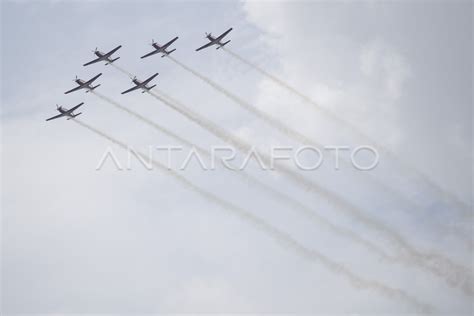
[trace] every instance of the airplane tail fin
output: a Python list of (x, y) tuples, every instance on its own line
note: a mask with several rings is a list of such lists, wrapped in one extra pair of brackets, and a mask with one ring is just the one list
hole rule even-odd
[(156, 85), (157, 84), (153, 85), (150, 87), (145, 89), (147, 90), (143, 90), (142, 93), (148, 92), (149, 91), (156, 86)]
[(117, 58), (109, 60), (106, 64), (107, 65), (112, 63), (119, 59), (121, 57), (117, 57)]
[(218, 49), (224, 46), (230, 42), (232, 40), (229, 40), (219, 45), (216, 49)]
[(66, 119), (69, 120), (78, 116), (82, 114), (82, 112), (79, 112), (79, 113), (72, 115), (71, 116)]
[(88, 88), (86, 91), (86, 93), (90, 93), (88, 92), (92, 91), (101, 85), (102, 84), (99, 84), (95, 86), (91, 86), (91, 88)]
[(165, 53), (167, 54), (164, 54), (160, 57), (164, 57), (170, 54), (176, 50), (177, 49), (173, 49), (167, 52)]

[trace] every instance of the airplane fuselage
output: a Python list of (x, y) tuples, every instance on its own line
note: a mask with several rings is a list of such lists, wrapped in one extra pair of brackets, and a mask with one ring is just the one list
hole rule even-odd
[(133, 80), (133, 81), (135, 85), (139, 86), (142, 89), (147, 91), (151, 89), (145, 85), (140, 81), (136, 79)]
[(155, 50), (141, 57), (142, 58), (144, 58), (160, 53), (163, 55), (160, 57), (164, 57), (170, 54), (176, 50), (177, 49), (173, 49), (168, 51), (168, 47), (178, 39), (178, 37), (176, 37), (174, 38), (168, 42), (162, 45), (156, 43), (152, 40), (151, 46), (152, 44), (152, 46)]
[(83, 113), (79, 113), (75, 114), (74, 112), (77, 108), (81, 107), (84, 103), (85, 102), (81, 102), (81, 103), (69, 109), (63, 107), (56, 104), (56, 109), (60, 114), (57, 115), (49, 118), (45, 120), (48, 121), (53, 120), (62, 117), (67, 117), (68, 120), (74, 118)]
[(216, 38), (209, 34), (209, 35), (206, 36), (210, 42), (216, 45), (221, 46), (225, 45), (225, 43), (222, 43), (220, 39), (219, 40)]
[(68, 118), (73, 118), (74, 116), (75, 115), (71, 112), (68, 111), (70, 110), (65, 109), (60, 106), (57, 110), (62, 114), (65, 116), (70, 117)]
[(96, 48), (93, 52), (96, 57), (97, 55), (97, 58), (91, 61), (84, 64), (83, 66), (87, 66), (95, 63), (101, 61), (107, 61), (106, 65), (107, 64), (109, 64), (116, 60), (120, 58), (120, 57), (113, 59), (110, 58), (112, 54), (116, 52), (117, 50), (121, 48), (121, 45), (120, 45), (115, 48), (107, 53), (104, 53), (100, 51)]
[(159, 74), (157, 73), (143, 81), (138, 80), (136, 77), (132, 78), (132, 82), (135, 86), (122, 92), (122, 94), (125, 94), (138, 89), (142, 89), (143, 91), (141, 92), (146, 92), (150, 90), (157, 85), (148, 86), (148, 84)]
[(222, 41), (229, 32), (232, 31), (232, 28), (229, 28), (229, 29), (220, 35), (216, 37), (212, 36), (212, 34), (210, 33), (205, 33), (205, 37), (209, 40), (209, 43), (205, 44), (202, 46), (196, 49), (196, 51), (199, 51), (208, 47), (215, 45), (219, 46), (215, 49), (219, 49), (224, 46), (230, 42), (230, 40), (223, 42)]
[(97, 51), (95, 52), (96, 56), (97, 56), (103, 60), (108, 61), (106, 62), (111, 63), (112, 61), (110, 57), (105, 57), (106, 54), (102, 53), (104, 52)]
[(140, 81), (136, 79), (133, 79), (134, 84), (140, 88), (141, 89), (145, 91), (147, 91), (151, 90), (152, 87), (148, 87), (147, 85)]
[(157, 50), (153, 53), (157, 54), (155, 53), (162, 53), (163, 55), (162, 57), (167, 55), (171, 53), (173, 51), (168, 51), (165, 49), (169, 46), (161, 46), (161, 48), (158, 44), (154, 43), (153, 42), (153, 47)]
[(89, 90), (93, 90), (93, 88), (91, 84), (85, 85), (83, 84), (86, 82), (81, 79), (76, 79), (75, 81), (77, 84), (81, 86), (81, 88)]
[[(68, 119), (76, 117), (77, 115), (74, 114), (73, 111), (71, 111), (67, 109), (65, 109), (60, 106), (58, 109), (59, 112), (64, 116), (68, 117)], [(79, 112), (78, 116), (80, 114)]]

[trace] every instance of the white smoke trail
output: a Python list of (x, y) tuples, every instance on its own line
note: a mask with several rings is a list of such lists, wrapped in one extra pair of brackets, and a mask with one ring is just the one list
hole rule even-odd
[[(262, 111), (237, 96), (203, 75), (172, 57), (167, 55), (168, 58), (181, 67), (194, 75), (208, 84), (219, 92), (223, 94), (230, 99), (248, 111), (267, 123), (271, 126), (279, 130), (286, 135), (291, 138), (295, 140), (304, 144), (310, 144), (314, 143), (313, 141), (304, 135), (293, 129), (287, 126), (277, 119)], [(316, 144), (317, 147), (323, 147), (319, 144)]]
[(408, 174), (413, 174), (422, 180), (436, 191), (441, 196), (447, 200), (453, 202), (466, 217), (471, 220), (473, 215), (471, 207), (468, 205), (457, 196), (440, 185), (428, 175), (417, 168), (388, 148), (384, 146), (363, 132), (353, 124), (343, 119), (330, 110), (323, 107), (318, 104), (313, 100), (298, 90), (277, 77), (269, 73), (257, 65), (250, 62), (236, 53), (227, 48), (223, 47), (222, 49), (227, 53), (238, 60), (254, 69), (274, 82), (298, 96), (308, 104), (311, 104), (315, 108), (334, 121), (349, 128), (353, 134), (357, 135), (361, 138), (365, 139), (378, 148), (382, 150), (384, 154), (388, 156), (399, 164), (402, 168), (406, 169)]
[(200, 151), (207, 151), (201, 148), (196, 145), (194, 145), (190, 142), (173, 132), (163, 127), (155, 122), (124, 106), (114, 100), (95, 91), (90, 92), (105, 101), (117, 108), (121, 110), (152, 127), (162, 133), (190, 147), (193, 147)]
[[(320, 186), (288, 168), (284, 165), (280, 165), (278, 170), (306, 189), (322, 195), (338, 209), (348, 215), (352, 216), (377, 232), (388, 238), (391, 243), (396, 247), (403, 257), (405, 262), (417, 265), (431, 272), (446, 281), (448, 285), (461, 288), (467, 295), (473, 295), (473, 282), (471, 273), (469, 269), (458, 264), (439, 254), (431, 253), (423, 253), (410, 246), (399, 234), (382, 223), (368, 217), (359, 209), (334, 193)], [(188, 118), (226, 142), (231, 144), (243, 152), (249, 152), (253, 148), (242, 140), (228, 133), (218, 126), (195, 113), (184, 105), (168, 96), (168, 101), (157, 95), (152, 92), (148, 91), (148, 93)], [(260, 153), (260, 155), (269, 165), (269, 157)]]
[[(170, 56), (166, 56), (180, 67), (189, 72), (206, 83), (219, 92), (223, 94), (231, 100), (287, 136), (301, 143), (319, 148), (323, 148), (323, 145), (309, 138), (286, 125), (279, 120), (262, 111), (245, 101), (210, 79), (174, 58)], [(371, 185), (380, 189), (387, 193), (398, 201), (403, 203), (407, 208), (400, 208), (406, 211), (415, 209), (420, 207), (420, 204), (415, 201), (409, 199), (400, 192), (379, 179), (370, 173), (359, 173), (359, 175), (365, 176), (365, 180)], [(471, 249), (473, 246), (471, 236), (466, 236), (462, 231), (443, 225), (439, 225), (438, 229), (442, 230), (442, 233), (454, 235), (464, 242)], [(348, 165), (352, 164), (347, 160), (341, 159), (339, 160)], [(331, 154), (335, 155), (335, 153), (331, 151)]]
[[(336, 225), (327, 219), (319, 215), (313, 210), (303, 204), (287, 195), (280, 192), (267, 185), (252, 175), (247, 173), (244, 170), (241, 172), (234, 173), (244, 178), (273, 196), (283, 201), (291, 206), (317, 224), (329, 228), (330, 230), (363, 246), (370, 251), (376, 254), (383, 259), (393, 262), (397, 260), (390, 256), (377, 246), (371, 242), (366, 240), (359, 236), (354, 232), (341, 226)], [(211, 159), (211, 153), (207, 150), (174, 133), (151, 120), (131, 110), (114, 100), (95, 91), (92, 91), (92, 93), (115, 107), (125, 112), (154, 128), (160, 132), (168, 136), (189, 147), (194, 148), (202, 155), (210, 159)]]
[(355, 243), (360, 245), (381, 258), (392, 263), (400, 260), (388, 254), (378, 246), (370, 241), (363, 238), (355, 232), (351, 230), (335, 224), (302, 203), (287, 195), (276, 190), (262, 182), (255, 177), (242, 170), (241, 172), (235, 173), (247, 179), (256, 186), (270, 194), (274, 197), (284, 202), (316, 224), (321, 225), (338, 235), (348, 239)]
[[(273, 238), (278, 244), (287, 249), (292, 251), (301, 257), (314, 263), (321, 264), (334, 273), (347, 279), (351, 285), (358, 289), (363, 288), (369, 289), (387, 297), (404, 301), (414, 307), (419, 311), (424, 313), (433, 311), (434, 307), (420, 301), (403, 290), (390, 287), (379, 282), (363, 278), (355, 274), (349, 269), (343, 265), (337, 263), (320, 253), (314, 250), (307, 248), (292, 237), (286, 233), (279, 230), (260, 218), (255, 216), (251, 213), (222, 199), (210, 192), (204, 190), (179, 174), (174, 172), (155, 160), (152, 160), (153, 165), (163, 172), (171, 176), (176, 180), (189, 189), (207, 200), (219, 206), (224, 210), (228, 211), (254, 226), (258, 230)], [(124, 149), (128, 151), (128, 145), (85, 123), (76, 119), (73, 119), (77, 124), (114, 143)], [(147, 156), (139, 152), (134, 152), (143, 159)]]
[(110, 65), (119, 71), (126, 75), (130, 78), (131, 78), (131, 79), (135, 77), (136, 76), (131, 73), (127, 71), (121, 67), (117, 65), (114, 63), (110, 63)]
[[(309, 180), (300, 174), (281, 164), (278, 164), (278, 171), (282, 173), (298, 185), (302, 186), (306, 190), (319, 194), (323, 197), (335, 207), (335, 209), (355, 218), (365, 225), (372, 228), (381, 237), (387, 239), (399, 252), (404, 261), (418, 266), (426, 270), (443, 279), (448, 285), (459, 288), (465, 293), (472, 296), (474, 294), (473, 283), (473, 278), (470, 270), (459, 264), (454, 262), (441, 254), (421, 252), (411, 245), (397, 232), (381, 222), (365, 215), (363, 211), (357, 207), (333, 192)], [(178, 101), (168, 96), (164, 97), (148, 90), (149, 94), (213, 134), (222, 140), (234, 146), (241, 151), (245, 153), (252, 151), (258, 151), (241, 139), (229, 133), (220, 127), (196, 113)], [(265, 164), (270, 165), (271, 159), (266, 155), (262, 153), (258, 153), (260, 157)], [(159, 91), (156, 87), (154, 91)]]

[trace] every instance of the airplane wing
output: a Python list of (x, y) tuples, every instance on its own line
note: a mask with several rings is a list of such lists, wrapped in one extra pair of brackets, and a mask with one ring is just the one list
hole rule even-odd
[(51, 117), (45, 120), (48, 121), (59, 118), (65, 115), (62, 113), (60, 114), (59, 114), (55, 116)]
[(121, 94), (125, 94), (138, 89), (142, 87), (140, 86), (144, 86), (141, 84), (139, 85), (137, 85), (127, 90), (122, 92)]
[(145, 58), (155, 54), (159, 52), (158, 48), (157, 50), (151, 52), (141, 57), (141, 58)]
[(119, 49), (123, 46), (120, 45), (110, 51), (103, 56), (109, 57)]
[(81, 102), (81, 103), (68, 110), (67, 113), (71, 113), (78, 108), (84, 104), (84, 102)]
[(103, 60), (103, 57), (99, 57), (95, 59), (83, 65), (83, 66), (87, 66), (93, 64), (102, 60)]
[(103, 74), (101, 73), (100, 73), (94, 77), (86, 82), (85, 82), (77, 87), (74, 88), (64, 93), (67, 94), (76, 91), (82, 88), (85, 88), (83, 87), (89, 85), (93, 82), (99, 77)]
[(167, 43), (162, 46), (162, 48), (166, 49), (168, 47), (178, 39), (178, 37), (175, 37), (175, 38), (171, 40)]
[(153, 75), (144, 81), (143, 81), (141, 85), (143, 86), (147, 84), (155, 78), (158, 74), (159, 73), (157, 73)]
[(76, 91), (84, 87), (85, 84), (81, 84), (83, 85), (80, 85), (70, 90), (65, 92), (64, 94), (68, 94), (72, 92)]
[(230, 31), (232, 31), (233, 28), (230, 28), (222, 34), (215, 39), (219, 40), (223, 39)]
[(93, 82), (99, 77), (103, 74), (101, 73), (100, 73), (94, 77), (83, 84), (87, 85), (91, 84)]
[(199, 51), (203, 49), (211, 46), (217, 43), (217, 40), (214, 40), (196, 49), (195, 51)]

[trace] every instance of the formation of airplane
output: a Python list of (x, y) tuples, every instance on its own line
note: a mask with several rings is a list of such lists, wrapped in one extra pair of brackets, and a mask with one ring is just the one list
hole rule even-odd
[(152, 40), (151, 46), (152, 45), (155, 49), (155, 50), (141, 57), (142, 59), (153, 55), (158, 53), (162, 53), (162, 56), (160, 57), (164, 57), (170, 54), (176, 50), (177, 49), (173, 49), (169, 51), (166, 50), (168, 47), (178, 39), (178, 37), (176, 37), (174, 38), (165, 44), (161, 46), (157, 43)]
[(93, 64), (100, 61), (105, 61), (107, 66), (109, 64), (110, 64), (119, 59), (121, 57), (118, 57), (114, 59), (111, 58), (112, 54), (113, 54), (123, 46), (120, 45), (118, 46), (107, 53), (104, 53), (98, 50), (97, 48), (93, 51), (96, 56), (98, 56), (99, 57), (95, 59), (83, 65), (83, 66), (87, 66), (91, 64)]
[(156, 84), (149, 87), (146, 85), (150, 82), (159, 74), (157, 73), (156, 73), (144, 81), (142, 81), (138, 80), (135, 76), (132, 80), (132, 81), (135, 85), (135, 86), (127, 90), (122, 92), (121, 94), (125, 94), (138, 89), (142, 89), (143, 90), (142, 93), (144, 93), (150, 90), (154, 87), (156, 86)]
[[(97, 57), (97, 58), (84, 64), (83, 66), (87, 66), (101, 61), (105, 62), (105, 65), (111, 64), (121, 57), (114, 58), (111, 56), (123, 46), (120, 45), (106, 53), (101, 52), (96, 48), (93, 52)], [(140, 57), (142, 59), (157, 54), (162, 54), (161, 57), (167, 56), (176, 50), (176, 49), (167, 50), (179, 37), (175, 37), (167, 43), (160, 45), (152, 40), (151, 44), (155, 50)], [(223, 42), (224, 37), (232, 31), (232, 28), (229, 29), (217, 37), (213, 37), (210, 33), (206, 33), (206, 37), (210, 42), (196, 49), (196, 52), (214, 45), (217, 45), (217, 50), (230, 42), (230, 40)], [(92, 91), (101, 85), (99, 84), (94, 86), (93, 82), (99, 78), (103, 74), (101, 73), (86, 81), (76, 77), (74, 81), (79, 85), (78, 86), (64, 93), (67, 94), (81, 89), (85, 89), (86, 93)], [(76, 114), (73, 112), (85, 103), (83, 102), (69, 109), (56, 105), (56, 109), (60, 114), (46, 119), (47, 122), (61, 117), (65, 117), (69, 120), (74, 118), (83, 113), (81, 112)], [(156, 73), (144, 81), (138, 80), (135, 76), (132, 80), (135, 86), (120, 93), (125, 94), (138, 89), (142, 89), (142, 93), (149, 91), (157, 85), (147, 86), (159, 73)]]
[(210, 42), (196, 49), (196, 51), (199, 51), (203, 49), (214, 45), (218, 45), (219, 46), (215, 49), (218, 49), (224, 46), (230, 42), (230, 40), (226, 41), (227, 42), (222, 42), (223, 38), (231, 31), (232, 31), (232, 28), (230, 28), (219, 36), (215, 37), (212, 36), (211, 33), (206, 33), (206, 37)]
[(74, 118), (81, 114), (82, 114), (82, 112), (75, 114), (74, 113), (75, 110), (84, 104), (84, 102), (81, 102), (81, 103), (75, 106), (70, 109), (65, 108), (61, 106), (56, 105), (57, 111), (61, 113), (57, 115), (49, 118), (45, 120), (48, 121), (53, 120), (62, 117), (67, 117), (67, 120)]
[(87, 81), (85, 81), (81, 79), (76, 78), (74, 81), (78, 84), (78, 87), (76, 87), (70, 90), (65, 92), (65, 94), (68, 94), (75, 91), (82, 89), (86, 89), (86, 93), (95, 89), (101, 85), (99, 84), (95, 86), (92, 85), (93, 82), (103, 74), (101, 73), (99, 73), (99, 74)]

